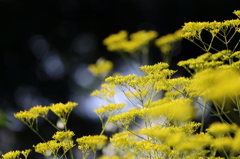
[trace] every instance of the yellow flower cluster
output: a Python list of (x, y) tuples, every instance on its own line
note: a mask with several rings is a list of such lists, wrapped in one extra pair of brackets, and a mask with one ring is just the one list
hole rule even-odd
[(119, 147), (123, 149), (126, 149), (126, 151), (128, 147), (129, 149), (135, 142), (137, 138), (134, 135), (127, 131), (122, 131), (124, 132), (120, 132), (115, 134), (110, 138), (110, 142), (113, 143), (114, 146)]
[(69, 102), (65, 104), (61, 103), (52, 104), (50, 107), (50, 110), (59, 117), (64, 124), (66, 124), (69, 116), (73, 109), (74, 108), (78, 105), (77, 103), (73, 102)]
[(33, 126), (34, 122), (37, 120), (38, 116), (38, 115), (39, 114), (28, 111), (21, 111), (19, 112), (14, 114), (14, 117), (18, 119), (24, 123), (25, 124), (29, 126)]
[[(189, 40), (194, 43), (199, 47), (206, 52), (209, 52), (211, 49), (215, 51), (219, 51), (217, 49), (213, 47), (213, 40), (216, 38), (225, 45), (227, 49), (230, 42), (235, 34), (240, 32), (240, 19), (235, 19), (231, 20), (226, 20), (222, 22), (212, 21), (214, 22), (191, 22), (185, 23), (182, 29), (183, 32), (182, 37)], [(211, 33), (212, 37), (212, 38), (209, 44), (203, 41), (201, 34), (204, 31)], [(239, 11), (232, 12), (238, 16), (239, 16)], [(237, 43), (234, 48), (236, 48), (238, 44), (239, 43)]]
[(181, 41), (182, 37), (182, 30), (180, 29), (171, 34), (168, 34), (157, 39), (156, 39), (155, 43), (156, 45), (160, 50), (163, 54), (167, 54), (168, 53), (176, 47), (174, 46), (178, 43), (177, 42)]
[(58, 156), (58, 152), (61, 147), (63, 149), (63, 153), (62, 156), (67, 153), (70, 149), (74, 147), (75, 145), (71, 139), (71, 137), (75, 135), (74, 132), (70, 131), (58, 131), (51, 137), (56, 140), (51, 140), (47, 142), (43, 143), (39, 143), (35, 146), (34, 147), (36, 152), (40, 153), (47, 157), (52, 156), (56, 157)]
[(30, 112), (35, 113), (44, 118), (47, 118), (48, 110), (49, 112), (50, 108), (46, 106), (40, 106), (39, 105), (32, 107), (30, 110)]
[(88, 151), (94, 151), (92, 152), (96, 153), (96, 151), (103, 148), (107, 143), (107, 138), (108, 140), (107, 136), (103, 135), (96, 135), (92, 136), (88, 135), (90, 136), (84, 136), (80, 138), (77, 138), (76, 140), (78, 143), (78, 149), (79, 149), (86, 153)]
[(29, 126), (33, 126), (34, 122), (37, 120), (38, 116), (40, 116), (44, 118), (48, 117), (47, 116), (47, 114), (50, 109), (51, 108), (44, 106), (40, 106), (38, 105), (32, 108), (28, 111), (24, 110), (26, 111), (21, 111), (17, 113), (14, 114), (14, 117), (18, 119), (24, 123), (25, 124)]
[(121, 76), (117, 76), (113, 77), (111, 76), (105, 79), (106, 82), (111, 83), (117, 85), (123, 85), (121, 86), (127, 85), (125, 84), (138, 76), (134, 74), (133, 75)]
[(130, 34), (130, 38), (128, 39), (126, 31), (120, 31), (119, 33), (110, 35), (110, 36), (103, 40), (103, 44), (106, 45), (108, 50), (111, 51), (120, 52), (118, 53), (124, 52), (132, 54), (139, 50), (140, 50), (147, 45), (149, 45), (147, 44), (158, 36), (158, 33), (155, 31), (149, 31), (141, 30), (141, 31), (134, 33)]
[(102, 89), (93, 91), (93, 92), (89, 95), (94, 96), (104, 99), (108, 99), (106, 100), (111, 102), (113, 98), (117, 93), (115, 90), (116, 86), (115, 84), (111, 83), (109, 84), (105, 83), (101, 85)]
[(134, 159), (134, 155), (127, 155), (123, 157), (120, 157), (115, 155), (110, 157), (108, 156), (102, 155), (104, 156), (101, 156), (97, 159)]
[[(217, 142), (212, 136), (206, 133), (202, 133), (194, 135), (191, 134), (197, 130), (195, 129), (199, 127), (199, 124), (194, 123), (190, 123), (185, 125), (185, 130), (189, 128), (188, 132), (183, 130), (182, 126), (176, 127), (170, 126), (172, 127), (166, 127), (158, 126), (152, 127), (148, 129), (142, 129), (141, 132), (142, 134), (146, 135), (152, 139), (148, 140), (153, 142), (158, 143), (158, 147), (163, 147), (158, 149), (159, 152), (156, 154), (163, 153), (162, 156), (167, 155), (167, 156), (171, 156), (174, 158), (178, 158), (183, 155), (187, 158), (197, 158), (204, 155), (210, 151), (205, 152), (204, 148), (205, 148), (211, 145), (215, 141)], [(153, 146), (152, 149), (153, 151)]]
[(54, 139), (58, 141), (70, 140), (75, 134), (74, 133), (74, 132), (67, 130), (69, 131), (58, 131), (51, 137)]
[(52, 156), (52, 154), (55, 158), (56, 157), (58, 156), (58, 152), (61, 147), (61, 144), (55, 140), (50, 140), (50, 141), (43, 143), (38, 143), (35, 147), (34, 145), (35, 152), (40, 153), (47, 157)]
[(229, 133), (232, 132), (234, 127), (231, 127), (233, 126), (227, 123), (223, 123), (217, 122), (212, 124), (211, 125), (207, 130), (207, 131), (215, 136), (220, 136), (220, 137), (224, 136)]
[(120, 33), (115, 34), (111, 34), (110, 36), (103, 40), (103, 44), (105, 45), (109, 45), (113, 43), (117, 43), (121, 41), (126, 40), (128, 35), (127, 36), (127, 32), (124, 30), (120, 31), (118, 32)]
[(198, 73), (194, 76), (192, 81), (188, 88), (186, 88), (189, 92), (190, 97), (191, 96), (203, 96), (208, 100), (219, 100), (229, 96), (232, 96), (239, 95), (240, 89), (240, 76), (239, 72), (234, 69), (231, 68), (227, 69), (218, 68), (216, 69), (207, 69)]
[(116, 114), (120, 112), (126, 105), (126, 103), (118, 104), (111, 103), (108, 105), (101, 105), (100, 108), (94, 110), (94, 111), (98, 116), (102, 116), (106, 114), (107, 116)]
[(148, 109), (148, 113), (155, 117), (159, 117), (164, 116), (170, 121), (187, 121), (191, 120), (194, 116), (195, 115), (195, 111), (192, 105), (192, 101), (189, 99), (179, 98), (175, 100), (172, 100), (171, 102), (156, 106)]
[(31, 151), (32, 150), (28, 149), (24, 151), (15, 150), (17, 151), (11, 151), (7, 153), (2, 155), (3, 158), (0, 159), (21, 159), (21, 153), (23, 155), (25, 159), (27, 159), (28, 156)]
[(117, 125), (122, 126), (120, 125), (124, 126), (125, 129), (128, 129), (129, 125), (133, 120), (134, 122), (135, 116), (139, 115), (140, 116), (139, 112), (140, 114), (141, 112), (137, 110), (139, 109), (133, 109), (135, 108), (131, 109), (126, 112), (125, 112), (111, 116), (110, 116), (108, 120), (111, 122), (112, 122)]
[(159, 63), (152, 65), (145, 65), (140, 67), (140, 71), (141, 70), (147, 74), (148, 75), (152, 75), (161, 74), (164, 68), (165, 69), (169, 67), (169, 64), (163, 62), (159, 62)]
[(178, 66), (182, 66), (183, 67), (187, 70), (190, 71), (188, 72), (192, 74), (194, 73), (190, 70), (194, 70), (194, 72), (198, 72), (205, 69), (209, 68), (213, 68), (221, 66), (224, 64), (224, 61), (229, 60), (230, 56), (230, 50), (223, 50), (214, 54), (210, 53), (206, 53), (201, 55), (196, 58), (192, 58), (187, 60), (178, 62)]
[(239, 19), (240, 17), (240, 10), (235, 10), (233, 13), (237, 16), (238, 16)]
[(97, 64), (91, 64), (88, 66), (88, 70), (95, 76), (99, 76), (104, 77), (111, 71), (113, 67), (113, 63), (110, 61), (106, 60), (102, 58), (99, 58), (96, 63)]
[(34, 107), (33, 107), (28, 111), (21, 111), (14, 114), (14, 117), (18, 119), (30, 127), (34, 127), (33, 126), (35, 122), (39, 116), (44, 118), (47, 119), (47, 115), (49, 110), (53, 111), (62, 121), (66, 123), (67, 120), (69, 115), (73, 109), (73, 108), (77, 106), (77, 103), (69, 102), (65, 104), (61, 103), (54, 104), (51, 106), (42, 106), (38, 105)]
[(225, 32), (227, 31), (227, 29), (232, 27), (235, 28), (236, 31), (239, 31), (240, 20), (238, 19), (234, 19), (236, 20), (227, 20), (223, 22), (219, 22), (215, 21), (211, 22), (191, 22), (185, 23), (182, 30), (183, 30), (183, 34), (182, 37), (187, 39), (191, 41), (195, 41), (193, 40), (196, 39), (200, 40), (201, 38), (201, 34), (203, 30), (205, 30), (211, 33), (214, 38), (220, 31)]

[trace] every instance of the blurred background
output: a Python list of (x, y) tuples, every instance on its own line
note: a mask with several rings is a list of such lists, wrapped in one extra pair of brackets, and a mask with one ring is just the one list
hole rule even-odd
[[(120, 72), (123, 74), (135, 73), (132, 70), (127, 68), (122, 58), (118, 55), (107, 51), (106, 47), (102, 43), (103, 39), (113, 33), (117, 33), (121, 30), (127, 30), (129, 34), (141, 30), (154, 30), (158, 32), (160, 36), (172, 33), (183, 26), (184, 22), (195, 21), (220, 21), (237, 18), (231, 13), (235, 10), (240, 9), (240, 0), (234, 0), (229, 1), (225, 0), (40, 0), (0, 0), (0, 117), (0, 150), (5, 153), (11, 150), (21, 150), (31, 148), (35, 144), (41, 141), (38, 137), (19, 121), (13, 117), (13, 114), (21, 110), (27, 110), (36, 105), (40, 105), (47, 106), (51, 103), (66, 102), (71, 101), (79, 103), (70, 116), (68, 128), (76, 133), (76, 138), (84, 135), (99, 134), (101, 130), (101, 125), (97, 116), (92, 112), (100, 105), (102, 101), (95, 97), (90, 97), (90, 93), (94, 90), (99, 88), (101, 82), (92, 75), (87, 68), (89, 64), (95, 63), (100, 57), (113, 61), (114, 65), (114, 72)], [(189, 41), (183, 40), (180, 48), (177, 53), (173, 55), (171, 69), (181, 69), (176, 66), (177, 61), (197, 56), (203, 52)], [(48, 123), (40, 120), (40, 133), (49, 140), (55, 131)], [(154, 45), (150, 50), (150, 63), (153, 64), (161, 61), (160, 51)], [(57, 122), (57, 118), (50, 114), (49, 116), (53, 121)], [(32, 153), (30, 158), (37, 158), (42, 159), (41, 155), (33, 157)], [(73, 152), (80, 156), (80, 150)]]

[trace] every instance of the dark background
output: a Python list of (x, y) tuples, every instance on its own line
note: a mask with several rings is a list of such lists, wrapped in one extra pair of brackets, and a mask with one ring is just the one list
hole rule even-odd
[[(0, 149), (4, 153), (10, 150), (23, 149), (31, 148), (32, 145), (40, 142), (36, 135), (18, 121), (13, 118), (13, 113), (26, 109), (27, 110), (33, 106), (38, 105), (48, 105), (52, 103), (72, 101), (80, 103), (75, 112), (70, 117), (69, 128), (74, 131), (77, 137), (81, 137), (82, 135), (99, 134), (101, 126), (96, 117), (94, 117), (86, 111), (87, 107), (91, 110), (97, 105), (97, 102), (85, 101), (91, 92), (98, 87), (99, 82), (93, 79), (91, 83), (87, 81), (91, 75), (86, 70), (87, 65), (91, 63), (95, 63), (99, 57), (103, 57), (116, 63), (115, 70), (119, 67), (118, 62), (121, 57), (113, 53), (108, 52), (102, 44), (102, 40), (111, 34), (116, 33), (121, 30), (126, 30), (131, 33), (141, 30), (157, 30), (160, 36), (173, 32), (183, 26), (184, 22), (195, 21), (221, 21), (229, 19), (234, 19), (237, 17), (231, 13), (240, 7), (240, 0), (124, 0), (11, 0), (0, 0), (0, 108), (4, 113), (1, 112), (0, 145)], [(193, 44), (186, 40), (182, 40), (181, 53), (173, 57), (173, 67), (174, 69), (177, 61), (195, 57), (203, 52)], [(40, 132), (45, 137), (49, 139), (54, 132), (48, 124), (44, 122), (40, 122)], [(157, 48), (152, 48), (150, 60), (154, 63), (161, 61), (160, 54)], [(56, 122), (56, 116), (50, 115), (52, 120)], [(6, 123), (7, 118), (10, 122)]]

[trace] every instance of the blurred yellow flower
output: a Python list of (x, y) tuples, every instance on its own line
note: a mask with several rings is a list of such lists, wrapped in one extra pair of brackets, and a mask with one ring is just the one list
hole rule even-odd
[(97, 64), (91, 64), (88, 66), (88, 70), (95, 76), (100, 76), (104, 78), (112, 69), (113, 67), (113, 63), (110, 61), (106, 60), (103, 58), (99, 58), (96, 63)]

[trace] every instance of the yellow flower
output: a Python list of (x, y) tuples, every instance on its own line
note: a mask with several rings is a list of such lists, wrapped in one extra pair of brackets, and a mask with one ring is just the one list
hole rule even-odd
[(126, 155), (122, 157), (118, 156), (115, 155), (110, 157), (105, 155), (100, 156), (98, 159), (134, 159), (135, 158), (134, 155), (130, 154)]
[(97, 109), (94, 110), (94, 112), (101, 116), (103, 113), (103, 115), (107, 113), (111, 113), (112, 114), (120, 112), (126, 105), (126, 103), (119, 104), (111, 103), (108, 105), (101, 105), (101, 108)]
[(126, 148), (130, 148), (135, 143), (136, 139), (136, 137), (132, 135), (129, 131), (122, 131), (124, 132), (117, 133), (113, 135), (110, 139), (110, 142), (113, 143), (114, 146), (116, 147), (120, 147), (125, 149)]
[(68, 131), (70, 130), (66, 131), (58, 131), (51, 137), (54, 139), (58, 141), (71, 140), (71, 138), (75, 135), (73, 131)]
[(96, 63), (97, 64), (90, 64), (88, 67), (89, 71), (95, 76), (100, 76), (104, 77), (111, 71), (113, 67), (113, 63), (110, 61), (106, 60), (102, 58), (99, 58)]
[(154, 116), (154, 117), (158, 117), (165, 116), (168, 120), (173, 121), (188, 121), (194, 117), (195, 112), (194, 108), (191, 103), (193, 102), (189, 99), (179, 98), (175, 100), (172, 100), (171, 102), (148, 109), (148, 113)]
[[(185, 154), (189, 155), (189, 154), (193, 154), (197, 156), (201, 156), (204, 155), (205, 151), (204, 153), (204, 148), (209, 146), (211, 145), (213, 141), (212, 137), (208, 134), (201, 133), (201, 134), (192, 135), (184, 139), (183, 142), (176, 145), (176, 149)], [(191, 159), (190, 155), (189, 157), (189, 159)], [(198, 154), (199, 152), (200, 154)], [(201, 154), (202, 153), (203, 153), (202, 155)]]
[(78, 143), (78, 149), (83, 150), (81, 151), (86, 151), (90, 149), (91, 150), (92, 150), (95, 154), (97, 150), (102, 148), (102, 147), (106, 145), (107, 141), (107, 137), (104, 135), (96, 135), (92, 136), (88, 135), (90, 136), (84, 136), (80, 138), (77, 138), (76, 140)]
[(194, 41), (194, 38), (199, 38), (203, 30), (207, 27), (209, 23), (207, 22), (187, 22), (189, 23), (184, 23), (184, 25), (182, 29), (183, 33), (182, 37), (187, 39), (191, 41)]
[(207, 25), (206, 30), (210, 32), (212, 35), (212, 36), (216, 36), (217, 32), (218, 34), (219, 32), (222, 28), (223, 27), (223, 23), (221, 22), (214, 21), (212, 22), (211, 22)]
[(126, 128), (128, 128), (131, 121), (134, 121), (136, 114), (137, 116), (137, 111), (134, 110), (136, 109), (132, 109), (128, 111), (123, 113), (118, 114), (111, 116), (110, 116), (108, 120), (112, 122), (117, 125), (120, 124), (124, 126)]
[(54, 155), (54, 157), (56, 157), (61, 146), (62, 145), (55, 140), (51, 140), (45, 143), (39, 143), (35, 146), (32, 146), (35, 148), (35, 152), (40, 153), (47, 157), (52, 156), (50, 155)]
[(239, 19), (240, 17), (240, 10), (235, 10), (233, 13), (237, 16), (238, 16)]
[(111, 34), (110, 36), (103, 40), (103, 44), (106, 45), (113, 44), (111, 43), (116, 43), (120, 41), (125, 40), (127, 37), (127, 32), (124, 30), (120, 31), (118, 32), (120, 33), (115, 34)]
[(50, 110), (54, 113), (61, 119), (64, 124), (66, 124), (69, 116), (74, 107), (75, 107), (79, 104), (73, 102), (69, 102), (65, 104), (61, 103), (53, 104), (54, 105), (50, 106)]
[(63, 151), (64, 154), (76, 145), (72, 142), (74, 141), (68, 140), (64, 140), (60, 142), (61, 148), (62, 146), (64, 153)]
[(195, 95), (201, 96), (205, 96), (206, 100), (220, 100), (228, 96), (234, 96), (239, 94), (240, 90), (240, 77), (239, 73), (235, 70), (229, 67), (225, 69), (221, 68), (213, 69), (208, 69), (200, 72), (195, 75), (190, 86), (186, 89), (191, 93), (192, 92), (199, 93)]
[(159, 74), (161, 73), (163, 69), (165, 69), (169, 67), (169, 64), (163, 62), (159, 62), (159, 63), (152, 65), (145, 65), (140, 67), (140, 71), (141, 70), (147, 74), (148, 75), (155, 74), (153, 75), (158, 74)]
[(226, 150), (230, 150), (232, 146), (233, 142), (233, 139), (230, 137), (221, 137), (223, 138), (218, 138), (214, 139), (211, 145), (213, 147), (220, 151)]
[(181, 34), (182, 36), (182, 30), (180, 29), (176, 31), (172, 34), (168, 34), (157, 39), (156, 40), (155, 42), (156, 46), (160, 48), (161, 52), (165, 54), (169, 52), (173, 49), (174, 49), (174, 48), (176, 44), (176, 42), (180, 41), (182, 39)]
[(210, 126), (207, 130), (207, 131), (215, 136), (224, 136), (226, 134), (231, 132), (232, 130), (232, 128), (230, 124), (226, 123), (214, 122), (216, 123), (211, 124)]
[(33, 113), (35, 113), (44, 118), (48, 117), (47, 116), (47, 114), (50, 109), (50, 107), (43, 106), (45, 107), (41, 106), (37, 105), (37, 106), (32, 107), (29, 111)]
[(132, 54), (138, 51), (138, 50), (142, 50), (146, 46), (154, 39), (158, 36), (158, 33), (155, 31), (148, 31), (142, 30), (131, 34), (129, 39), (128, 39), (126, 31), (120, 31), (119, 33), (110, 35), (110, 36), (103, 40), (104, 45), (106, 45), (108, 50), (111, 51), (115, 51), (119, 53), (125, 52), (128, 53)]
[(18, 151), (11, 151), (7, 153), (2, 155), (3, 159), (20, 159), (20, 157), (21, 151), (17, 150)]
[(33, 126), (34, 122), (37, 120), (38, 114), (36, 113), (34, 113), (30, 111), (21, 111), (19, 112), (14, 114), (14, 117), (18, 119), (24, 123), (25, 124), (29, 126)]
[(235, 134), (234, 139), (233, 137), (232, 148), (233, 151), (238, 153), (240, 150), (240, 131), (239, 128)]
[(232, 54), (231, 55), (230, 57), (233, 57), (240, 58), (240, 51), (236, 51)]
[(116, 86), (116, 84), (111, 83), (109, 84), (105, 83), (101, 85), (102, 89), (93, 91), (90, 95), (93, 96), (95, 96), (100, 98), (105, 99), (109, 101), (111, 101), (113, 98), (117, 93), (115, 90)]
[(124, 85), (131, 80), (137, 77), (137, 75), (133, 74), (132, 75), (122, 76), (118, 75), (114, 77), (111, 76), (105, 79), (106, 82), (116, 85)]
[(27, 158), (29, 154), (32, 150), (30, 149), (26, 149), (28, 150), (22, 151), (20, 152), (24, 155), (25, 159), (27, 159)]
[(138, 42), (140, 47), (147, 44), (152, 40), (156, 38), (158, 35), (158, 33), (157, 32), (152, 30), (148, 31), (144, 30), (142, 30), (135, 33), (132, 33), (130, 36), (130, 37), (132, 41), (136, 41)]

